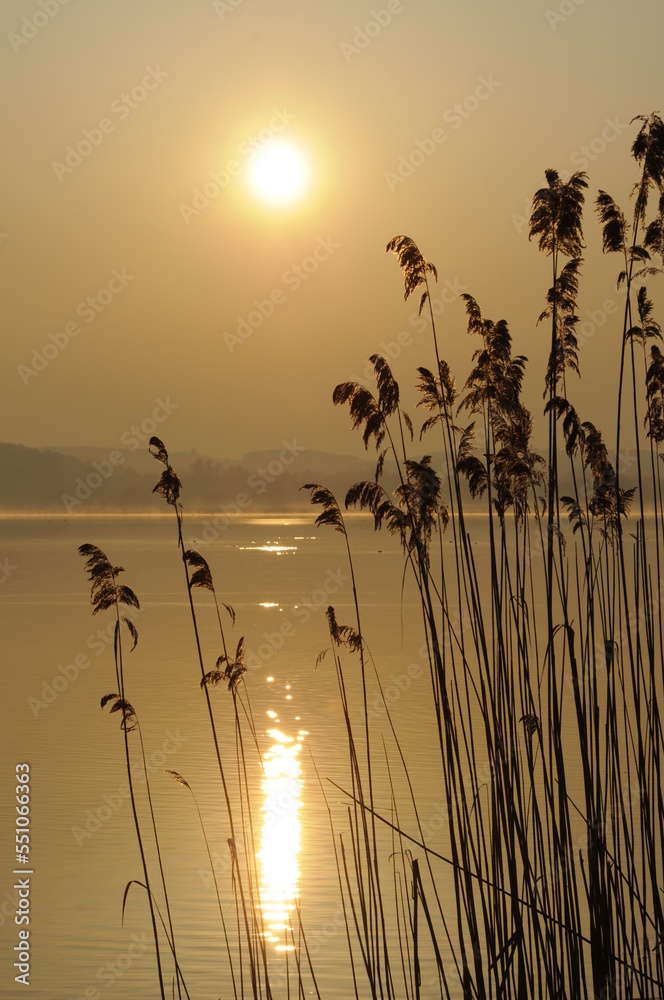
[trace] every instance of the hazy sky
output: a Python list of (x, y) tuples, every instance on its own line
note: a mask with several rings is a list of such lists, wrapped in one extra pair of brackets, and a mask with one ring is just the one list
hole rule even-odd
[[(626, 207), (636, 172), (630, 153), (634, 115), (664, 110), (661, 51), (663, 19), (661, 2), (604, 0), (475, 0), (452, 3), (417, 0), (317, 3), (312, 0), (2, 0), (0, 15), (5, 116), (0, 250), (3, 287), (3, 417), (0, 440), (33, 445), (117, 445), (125, 432), (157, 416), (166, 446), (231, 457), (294, 440), (306, 447), (353, 453), (362, 445), (350, 436), (348, 414), (332, 407), (331, 392), (338, 381), (361, 376), (369, 354), (399, 351), (394, 370), (409, 397), (417, 365), (433, 363), (429, 335), (415, 319), (416, 301), (403, 302), (402, 274), (385, 245), (395, 234), (409, 234), (438, 269), (437, 303), (442, 351), (462, 385), (475, 344), (466, 334), (460, 290), (473, 293), (487, 317), (509, 321), (517, 351), (529, 357), (526, 402), (540, 414), (547, 333), (535, 326), (549, 283), (549, 263), (528, 240), (524, 214), (548, 167), (588, 170), (587, 250), (579, 304), (586, 334), (581, 352), (583, 417), (612, 427), (621, 319), (615, 280), (619, 262), (603, 258), (591, 206), (598, 188), (606, 189)], [(257, 147), (264, 148), (286, 137), (307, 155), (311, 169), (310, 191), (296, 206), (267, 206), (247, 185)]]

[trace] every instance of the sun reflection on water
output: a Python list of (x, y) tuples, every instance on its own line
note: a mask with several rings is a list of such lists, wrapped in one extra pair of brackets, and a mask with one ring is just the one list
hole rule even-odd
[(254, 544), (245, 546), (238, 545), (237, 548), (241, 551), (258, 551), (272, 553), (276, 553), (277, 555), (288, 554), (297, 551), (297, 546), (283, 545), (281, 544), (268, 542), (267, 544), (261, 545)]
[(268, 734), (274, 742), (264, 756), (264, 778), (262, 787), (265, 796), (263, 808), (264, 818), (259, 856), (261, 864), (261, 904), (266, 940), (275, 946), (278, 951), (293, 950), (290, 928), (297, 926), (297, 919), (292, 916), (299, 893), (299, 874), (298, 857), (300, 849), (300, 823), (299, 818), (301, 782), (298, 756), (302, 743), (276, 729), (269, 729)]

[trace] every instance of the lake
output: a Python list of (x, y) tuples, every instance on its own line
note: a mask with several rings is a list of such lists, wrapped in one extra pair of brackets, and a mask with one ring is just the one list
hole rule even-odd
[[(215, 884), (216, 877), (240, 995), (236, 940), (242, 917), (232, 875), (231, 832), (207, 712), (173, 514), (169, 516), (7, 517), (0, 519), (0, 563), (5, 568), (0, 593), (6, 678), (3, 704), (2, 841), (6, 846), (0, 884), (3, 995), (20, 995), (12, 966), (18, 935), (13, 869), (15, 765), (30, 765), (30, 995), (41, 1000), (159, 998), (150, 916), (144, 891), (134, 883), (122, 905), (126, 884), (143, 876), (128, 790), (120, 716), (100, 709), (100, 698), (117, 692), (113, 651), (113, 611), (92, 617), (89, 587), (78, 545), (92, 542), (125, 569), (122, 579), (140, 599), (140, 610), (130, 610), (140, 640), (131, 654), (128, 632), (123, 637), (126, 694), (138, 717), (179, 958), (190, 997), (205, 1000), (233, 995)], [(325, 612), (333, 604), (339, 624), (356, 626), (351, 582), (343, 536), (328, 528), (315, 528), (312, 515), (226, 519), (215, 527), (212, 517), (186, 516), (183, 532), (187, 545), (198, 548), (210, 565), (219, 601), (233, 605), (236, 623), (221, 609), (229, 654), (244, 636), (246, 671), (239, 709), (246, 772), (240, 769), (232, 696), (224, 683), (209, 689), (236, 826), (234, 850), (251, 853), (240, 832), (252, 825), (256, 852), (252, 879), (261, 886), (260, 923), (274, 997), (297, 996), (296, 961), (302, 959), (305, 996), (314, 995), (298, 913), (321, 997), (343, 1000), (354, 994), (338, 874), (340, 833), (349, 852), (348, 812), (352, 788), (347, 736)], [(411, 793), (428, 846), (446, 856), (445, 798), (419, 595), (407, 573), (399, 543), (362, 516), (348, 519), (367, 658), (375, 812), (418, 839)], [(399, 843), (390, 827), (378, 821), (376, 834), (396, 995), (407, 996), (401, 965), (396, 899), (406, 906), (411, 883), (403, 877)], [(129, 734), (141, 824), (155, 896), (161, 898), (138, 731)], [(197, 588), (194, 593), (206, 672), (213, 669), (222, 649), (212, 594)], [(343, 674), (359, 757), (365, 760), (361, 677), (357, 654), (342, 654)], [(481, 587), (488, 588), (488, 539), (485, 519), (471, 519), (472, 550)], [(453, 926), (454, 894), (449, 865), (434, 860), (436, 889)], [(422, 945), (422, 999), (440, 995), (431, 948)], [(374, 662), (397, 730), (399, 753), (372, 673)], [(359, 996), (371, 995), (355, 949)], [(575, 773), (569, 792), (582, 801), (581, 774)], [(164, 949), (168, 997), (173, 965)], [(451, 996), (461, 994), (450, 962)], [(571, 832), (582, 841), (585, 831), (580, 820)], [(423, 865), (425, 852), (404, 842)], [(245, 884), (248, 910), (258, 905)], [(210, 844), (211, 866), (196, 807)], [(571, 711), (563, 722), (575, 739)], [(477, 771), (491, 776), (481, 757)], [(239, 786), (249, 790), (240, 808)], [(412, 787), (405, 782), (402, 753)]]
[[(141, 724), (177, 946), (190, 995), (204, 999), (231, 994), (220, 919), (209, 863), (193, 799), (165, 770), (177, 771), (188, 781), (200, 805), (220, 886), (234, 929), (234, 901), (230, 894), (229, 829), (207, 714), (173, 517), (4, 517), (0, 553), (8, 572), (0, 590), (6, 676), (3, 735), (3, 842), (7, 845), (0, 889), (3, 941), (15, 944), (12, 864), (14, 764), (28, 761), (31, 775), (31, 997), (158, 997), (149, 915), (143, 893), (135, 886), (130, 890), (122, 927), (122, 900), (126, 883), (143, 877), (129, 801), (119, 716), (100, 711), (100, 697), (115, 690), (112, 611), (92, 617), (88, 584), (78, 544), (93, 542), (126, 571), (122, 580), (136, 592), (142, 608), (133, 617), (140, 637), (135, 651), (125, 655), (125, 689)], [(220, 600), (234, 606), (237, 624), (225, 623), (230, 651), (244, 635), (249, 666), (246, 685), (266, 774), (250, 741), (245, 747), (257, 841), (263, 823), (264, 897), (278, 892), (284, 869), (294, 884), (321, 996), (346, 997), (352, 990), (329, 820), (314, 762), (342, 833), (348, 801), (326, 778), (350, 789), (346, 733), (331, 653), (316, 666), (318, 655), (330, 645), (324, 610), (334, 604), (339, 623), (356, 624), (343, 536), (328, 529), (314, 529), (313, 516), (235, 520), (213, 531), (209, 517), (187, 517), (184, 538), (198, 546), (210, 565)], [(423, 653), (420, 604), (410, 583), (401, 593), (403, 558), (395, 541), (362, 518), (349, 519), (365, 639), (377, 663), (389, 703), (399, 717), (399, 731), (423, 819), (430, 818), (432, 843), (438, 838), (443, 791), (428, 780), (431, 755), (437, 752), (427, 667)], [(230, 783), (237, 787), (232, 699), (224, 684), (210, 691)], [(206, 669), (212, 669), (221, 650), (211, 594), (195, 590)], [(270, 966), (283, 976), (287, 959), (292, 976), (295, 958), (272, 930), (268, 944)], [(390, 734), (375, 684), (369, 685), (377, 754), (382, 755), (379, 733)], [(353, 708), (361, 709), (358, 659), (344, 657)], [(389, 816), (390, 799), (384, 763), (377, 761), (376, 804)], [(9, 947), (2, 948), (2, 983), (12, 982)], [(396, 788), (403, 786), (398, 760), (392, 762)], [(286, 995), (284, 983), (276, 979), (275, 995)], [(380, 834), (389, 855), (392, 835)], [(145, 808), (145, 780), (138, 788)]]

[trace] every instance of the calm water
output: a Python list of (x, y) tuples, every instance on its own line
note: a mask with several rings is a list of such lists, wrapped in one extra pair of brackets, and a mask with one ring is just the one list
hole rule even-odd
[[(231, 995), (219, 915), (204, 842), (190, 793), (165, 772), (180, 772), (195, 792), (202, 812), (225, 905), (233, 930), (233, 903), (229, 874), (228, 821), (216, 766), (172, 518), (6, 518), (0, 521), (0, 557), (8, 572), (0, 588), (5, 674), (2, 741), (2, 863), (0, 867), (2, 996), (20, 994), (22, 987), (13, 983), (14, 909), (14, 767), (28, 761), (31, 769), (31, 996), (38, 998), (150, 998), (158, 996), (147, 906), (140, 888), (130, 889), (122, 927), (122, 896), (128, 881), (143, 878), (129, 801), (122, 792), (126, 777), (119, 717), (100, 710), (100, 697), (116, 689), (109, 614), (92, 617), (83, 561), (75, 549), (84, 541), (96, 544), (126, 570), (124, 581), (140, 596), (139, 645), (126, 660), (126, 690), (141, 723), (178, 947), (190, 995), (201, 1000)], [(236, 521), (200, 547), (210, 564), (220, 599), (233, 604), (238, 620), (228, 634), (231, 648), (245, 635), (250, 667), (247, 685), (265, 772), (249, 740), (246, 747), (269, 955), (279, 997), (287, 992), (280, 974), (294, 965), (284, 928), (298, 901), (322, 996), (345, 998), (352, 994), (328, 815), (312, 762), (318, 767), (339, 829), (343, 833), (347, 801), (326, 779), (349, 788), (346, 741), (332, 659), (315, 662), (329, 642), (324, 610), (332, 602), (340, 623), (353, 623), (352, 594), (342, 537), (334, 532), (314, 530), (312, 518)], [(399, 732), (424, 820), (430, 819), (432, 845), (436, 847), (442, 792), (429, 778), (436, 747), (416, 594), (408, 586), (401, 595), (402, 556), (394, 543), (362, 520), (351, 524), (364, 633), (399, 721)], [(211, 691), (230, 783), (237, 784), (231, 696), (223, 686)], [(221, 651), (209, 593), (196, 591), (207, 670)], [(389, 816), (390, 800), (385, 765), (378, 763), (376, 797), (380, 810)], [(359, 670), (350, 659), (346, 665), (351, 699), (360, 706)], [(205, 533), (205, 518), (188, 518), (184, 534), (192, 543)], [(397, 756), (391, 762), (397, 793), (403, 788)], [(385, 860), (393, 849), (387, 832), (379, 843)], [(377, 719), (377, 753), (382, 755), (379, 733), (389, 729)]]
[[(143, 877), (126, 783), (123, 739), (117, 716), (100, 710), (100, 698), (115, 691), (111, 613), (93, 617), (79, 544), (92, 541), (125, 569), (124, 580), (138, 595), (142, 609), (134, 615), (140, 643), (125, 659), (125, 689), (140, 721), (180, 960), (192, 1000), (233, 996), (211, 868), (192, 796), (166, 771), (176, 771), (188, 782), (201, 808), (230, 937), (237, 939), (229, 841), (231, 833), (210, 731), (174, 523), (172, 517), (0, 518), (0, 603), (5, 671), (2, 732), (0, 910), (0, 996), (22, 995), (12, 965), (18, 938), (14, 877), (15, 766), (25, 761), (31, 768), (30, 996), (47, 1000), (151, 1000), (159, 997), (148, 910), (143, 890), (132, 885), (122, 918), (124, 886)], [(185, 539), (208, 558), (220, 600), (233, 605), (238, 621), (225, 624), (231, 653), (244, 635), (249, 670), (245, 680), (258, 744), (243, 727), (265, 938), (275, 999), (297, 995), (290, 925), (300, 912), (322, 998), (346, 1000), (353, 992), (326, 799), (336, 828), (348, 846), (347, 797), (332, 783), (350, 789), (346, 735), (332, 656), (316, 661), (330, 643), (324, 611), (332, 603), (340, 624), (355, 624), (344, 538), (331, 530), (316, 530), (311, 517), (237, 520), (214, 532), (204, 516), (185, 520)], [(409, 578), (402, 587), (403, 557), (396, 542), (361, 518), (348, 521), (365, 637), (392, 711), (427, 840), (432, 849), (448, 853), (442, 818), (444, 797), (419, 602)], [(392, 819), (391, 780), (402, 828), (417, 834), (410, 796), (374, 680), (369, 687), (377, 812)], [(227, 779), (234, 800), (239, 783), (232, 697), (222, 684), (211, 691)], [(222, 650), (211, 595), (198, 589), (195, 593), (206, 669), (211, 670)], [(386, 881), (387, 911), (393, 910), (392, 833), (379, 824), (378, 853)], [(478, 578), (488, 586), (487, 524), (477, 518), (471, 531)], [(352, 715), (359, 720), (362, 701), (358, 659), (346, 655), (344, 669)], [(440, 863), (435, 876), (440, 898), (454, 916), (450, 869)], [(144, 836), (152, 845), (144, 779), (134, 763)], [(430, 986), (434, 969), (423, 957), (422, 998), (440, 995)], [(390, 946), (401, 996), (398, 934), (394, 921)], [(153, 879), (158, 878), (153, 846), (147, 848)], [(569, 747), (577, 745), (570, 711)], [(369, 994), (359, 969), (360, 996)], [(581, 801), (581, 788), (570, 784), (570, 792)], [(129, 736), (136, 751), (138, 733)]]

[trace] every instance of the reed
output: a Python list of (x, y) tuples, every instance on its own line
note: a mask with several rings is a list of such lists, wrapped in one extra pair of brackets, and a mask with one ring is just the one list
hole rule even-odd
[[(180, 501), (181, 481), (169, 461), (167, 450), (160, 439), (153, 437), (149, 442), (150, 453), (166, 467), (154, 489), (173, 508), (176, 516), (178, 545), (184, 570), (198, 662), (201, 670), (200, 687), (204, 693), (215, 753), (226, 805), (230, 834), (228, 844), (231, 855), (232, 884), (236, 896), (238, 972), (236, 976), (216, 879), (215, 883), (222, 919), (233, 988), (244, 997), (244, 983), (248, 976), (253, 997), (272, 997), (271, 973), (268, 966), (267, 939), (261, 899), (257, 841), (250, 771), (263, 767), (259, 740), (245, 683), (245, 639), (241, 636), (233, 653), (228, 645), (221, 612), (223, 608), (235, 625), (235, 611), (230, 605), (219, 601), (208, 562), (198, 551), (185, 548), (182, 529), (184, 514)], [(210, 694), (211, 689), (224, 685), (231, 696), (234, 722), (234, 749), (232, 754), (227, 751), (222, 755), (235, 763), (237, 771), (236, 795), (234, 799), (222, 756), (221, 744)], [(198, 589), (212, 594), (222, 651), (211, 669), (206, 669), (202, 649), (198, 616), (192, 594)], [(305, 989), (300, 958), (292, 926), (290, 932), (295, 950), (297, 990), (301, 995)], [(256, 751), (255, 763), (248, 761), (246, 738)], [(306, 947), (306, 938), (298, 909), (298, 932)], [(307, 954), (312, 981), (315, 987), (315, 975)], [(291, 975), (287, 966), (286, 983), (289, 990)]]
[[(358, 507), (399, 538), (422, 605), (423, 630), (429, 657), (433, 712), (440, 745), (440, 783), (444, 790), (453, 891), (446, 907), (455, 914), (454, 941), (442, 905), (431, 911), (418, 859), (398, 850), (414, 906), (400, 909), (391, 938), (400, 941), (405, 995), (420, 996), (418, 979), (424, 945), (417, 911), (424, 912), (442, 995), (584, 997), (655, 995), (663, 986), (661, 889), (664, 815), (659, 765), (662, 747), (661, 507), (658, 446), (662, 440), (661, 352), (653, 343), (648, 364), (646, 344), (662, 337), (643, 281), (658, 272), (650, 256), (662, 253), (662, 197), (655, 218), (648, 222), (649, 194), (663, 189), (663, 123), (653, 115), (642, 119), (632, 152), (639, 167), (631, 235), (623, 214), (604, 191), (596, 198), (605, 251), (622, 253), (626, 303), (621, 341), (615, 469), (599, 430), (577, 414), (572, 379), (581, 373), (576, 332), (586, 175), (577, 173), (565, 182), (554, 169), (534, 197), (529, 233), (551, 260), (551, 284), (540, 320), (550, 321), (551, 343), (545, 381), (549, 457), (537, 456), (531, 444), (533, 421), (521, 398), (527, 358), (514, 355), (507, 322), (485, 319), (475, 298), (464, 294), (469, 334), (481, 338), (460, 398), (448, 366), (441, 357), (431, 309), (435, 369), (419, 368), (419, 403), (433, 414), (424, 422), (420, 438), (440, 426), (444, 460), (434, 469), (430, 456), (412, 458), (401, 418), (399, 386), (385, 359), (375, 356), (376, 394), (358, 383), (341, 383), (332, 401), (349, 406), (352, 427), (361, 430), (365, 447), (390, 442), (379, 456), (375, 479), (350, 488), (345, 505)], [(388, 242), (404, 273), (405, 298), (420, 288), (421, 313), (437, 271), (408, 236)], [(629, 369), (636, 452), (636, 484), (625, 489), (620, 477), (621, 409)], [(489, 580), (479, 582), (464, 512), (469, 492), (474, 511), (483, 500), (490, 559)], [(650, 565), (639, 407), (644, 399), (655, 517), (655, 567)], [(432, 539), (451, 527), (454, 559), (432, 558)], [(561, 440), (573, 484), (573, 496), (559, 495)], [(432, 858), (425, 840), (383, 815), (380, 819)], [(534, 599), (537, 572), (546, 595), (546, 620), (538, 622)], [(369, 866), (366, 845), (351, 835), (355, 870)], [(400, 484), (391, 495), (381, 486), (387, 455)], [(637, 502), (633, 551), (628, 552), (623, 525)], [(349, 796), (360, 809), (375, 812), (352, 781)], [(575, 802), (569, 790), (580, 768), (582, 800)], [(642, 386), (637, 383), (636, 346), (643, 347)], [(480, 758), (489, 761), (490, 782), (481, 781)], [(379, 995), (391, 996), (391, 982), (386, 975)], [(444, 969), (455, 968), (458, 984), (452, 987)], [(473, 418), (465, 427), (455, 423), (462, 412)], [(365, 639), (358, 627), (355, 642), (362, 649)], [(349, 703), (340, 683), (344, 713)], [(562, 521), (566, 512), (573, 537)]]
[(138, 609), (140, 605), (135, 593), (127, 586), (118, 582), (119, 575), (124, 572), (123, 567), (113, 566), (103, 551), (94, 545), (87, 543), (80, 546), (78, 551), (86, 559), (86, 569), (91, 587), (91, 600), (94, 615), (102, 611), (115, 610), (114, 649), (115, 672), (118, 693), (107, 694), (100, 699), (102, 709), (112, 701), (111, 712), (121, 711), (121, 728), (124, 738), (125, 760), (134, 822), (143, 871), (145, 889), (147, 893), (154, 939), (159, 983), (162, 1000), (165, 1000), (164, 984), (153, 894), (151, 890), (143, 839), (138, 816), (128, 736), (129, 732), (137, 727), (136, 714), (125, 693), (122, 636), (122, 624), (126, 627), (133, 641), (132, 651), (137, 644), (138, 636), (136, 627), (131, 619), (120, 614), (120, 607), (124, 605)]
[[(236, 661), (229, 660), (215, 591), (208, 565), (200, 554), (185, 548), (182, 530), (183, 510), (179, 500), (182, 485), (178, 475), (170, 464), (165, 446), (159, 438), (153, 437), (149, 443), (150, 453), (166, 467), (154, 489), (173, 508), (176, 518), (178, 535), (177, 540), (184, 571), (197, 655), (202, 677), (200, 684), (205, 696), (207, 712), (226, 806), (230, 832), (229, 845), (241, 908), (252, 993), (255, 1000), (261, 995), (259, 960), (262, 960), (268, 998), (270, 994), (264, 940), (255, 931), (256, 908), (253, 898), (251, 869), (255, 864), (256, 849), (252, 841), (247, 857), (249, 896), (248, 901), (243, 870), (238, 862), (237, 847), (239, 840), (227, 777), (222, 761), (221, 747), (209, 692), (209, 687), (226, 678), (234, 692), (244, 670), (241, 661), (241, 656), (244, 640), (239, 641)], [(213, 592), (218, 616), (224, 653), (218, 658), (214, 671), (205, 671), (198, 621), (192, 592), (196, 587)], [(220, 668), (224, 662), (227, 666), (223, 672)], [(242, 841), (246, 839), (243, 824)], [(234, 619), (234, 614), (230, 608), (229, 613)]]
[[(619, 254), (626, 308), (615, 348), (618, 362), (615, 450), (583, 415), (582, 358), (576, 331), (584, 246), (583, 217), (589, 180), (582, 172), (565, 179), (551, 168), (533, 199), (530, 233), (552, 268), (539, 323), (547, 326), (548, 357), (542, 380), (548, 449), (540, 456), (533, 445), (534, 418), (522, 398), (528, 358), (515, 352), (508, 320), (487, 318), (474, 296), (463, 294), (467, 331), (475, 346), (468, 375), (460, 389), (441, 351), (430, 295), (437, 270), (408, 236), (395, 236), (385, 250), (396, 255), (407, 299), (416, 292), (431, 321), (431, 365), (416, 368), (415, 402), (426, 413), (417, 437), (395, 374), (383, 356), (371, 356), (376, 388), (344, 381), (333, 392), (333, 404), (348, 407), (351, 425), (376, 452), (375, 477), (352, 485), (341, 503), (323, 484), (306, 484), (319, 526), (340, 534), (351, 578), (353, 624), (341, 624), (333, 606), (326, 613), (330, 645), (318, 662), (333, 664), (345, 730), (348, 766), (346, 784), (334, 783), (348, 804), (335, 816), (319, 775), (330, 827), (354, 993), (377, 1000), (442, 998), (638, 998), (664, 995), (664, 791), (662, 787), (664, 636), (662, 617), (664, 518), (660, 464), (664, 442), (664, 355), (657, 345), (661, 332), (647, 281), (660, 274), (664, 256), (664, 126), (657, 114), (639, 118), (632, 150), (637, 173), (631, 222), (610, 195), (600, 190), (595, 200), (604, 252)], [(236, 928), (226, 918), (201, 810), (195, 803), (213, 871), (234, 995), (273, 996), (261, 907), (251, 773), (262, 766), (260, 740), (251, 711), (244, 637), (228, 645), (224, 610), (235, 624), (234, 609), (219, 601), (207, 559), (184, 545), (180, 482), (161, 439), (152, 438), (149, 451), (165, 468), (154, 490), (173, 508), (202, 688), (227, 812)], [(432, 845), (399, 735), (399, 716), (389, 708), (363, 626), (362, 595), (353, 560), (352, 528), (344, 509), (358, 509), (396, 538), (419, 606), (430, 693), (420, 712), (438, 742), (429, 777), (444, 799), (444, 848)], [(135, 601), (103, 554), (87, 545), (95, 610), (116, 608), (116, 711), (122, 710), (127, 767), (131, 773), (128, 736), (135, 714), (125, 699), (119, 605)], [(291, 927), (298, 995), (320, 991), (297, 905), (298, 928)], [(213, 599), (221, 649), (213, 664), (205, 664), (195, 590)], [(210, 693), (225, 686), (232, 703), (232, 722), (221, 740)], [(636, 457), (632, 471), (621, 467), (627, 406)], [(481, 577), (472, 548), (480, 532), (489, 552), (489, 572)], [(379, 729), (369, 708), (372, 690), (381, 696), (387, 730)], [(163, 997), (164, 989), (155, 912), (141, 845)], [(175, 957), (172, 924), (165, 934)], [(137, 838), (142, 838), (132, 792)]]

